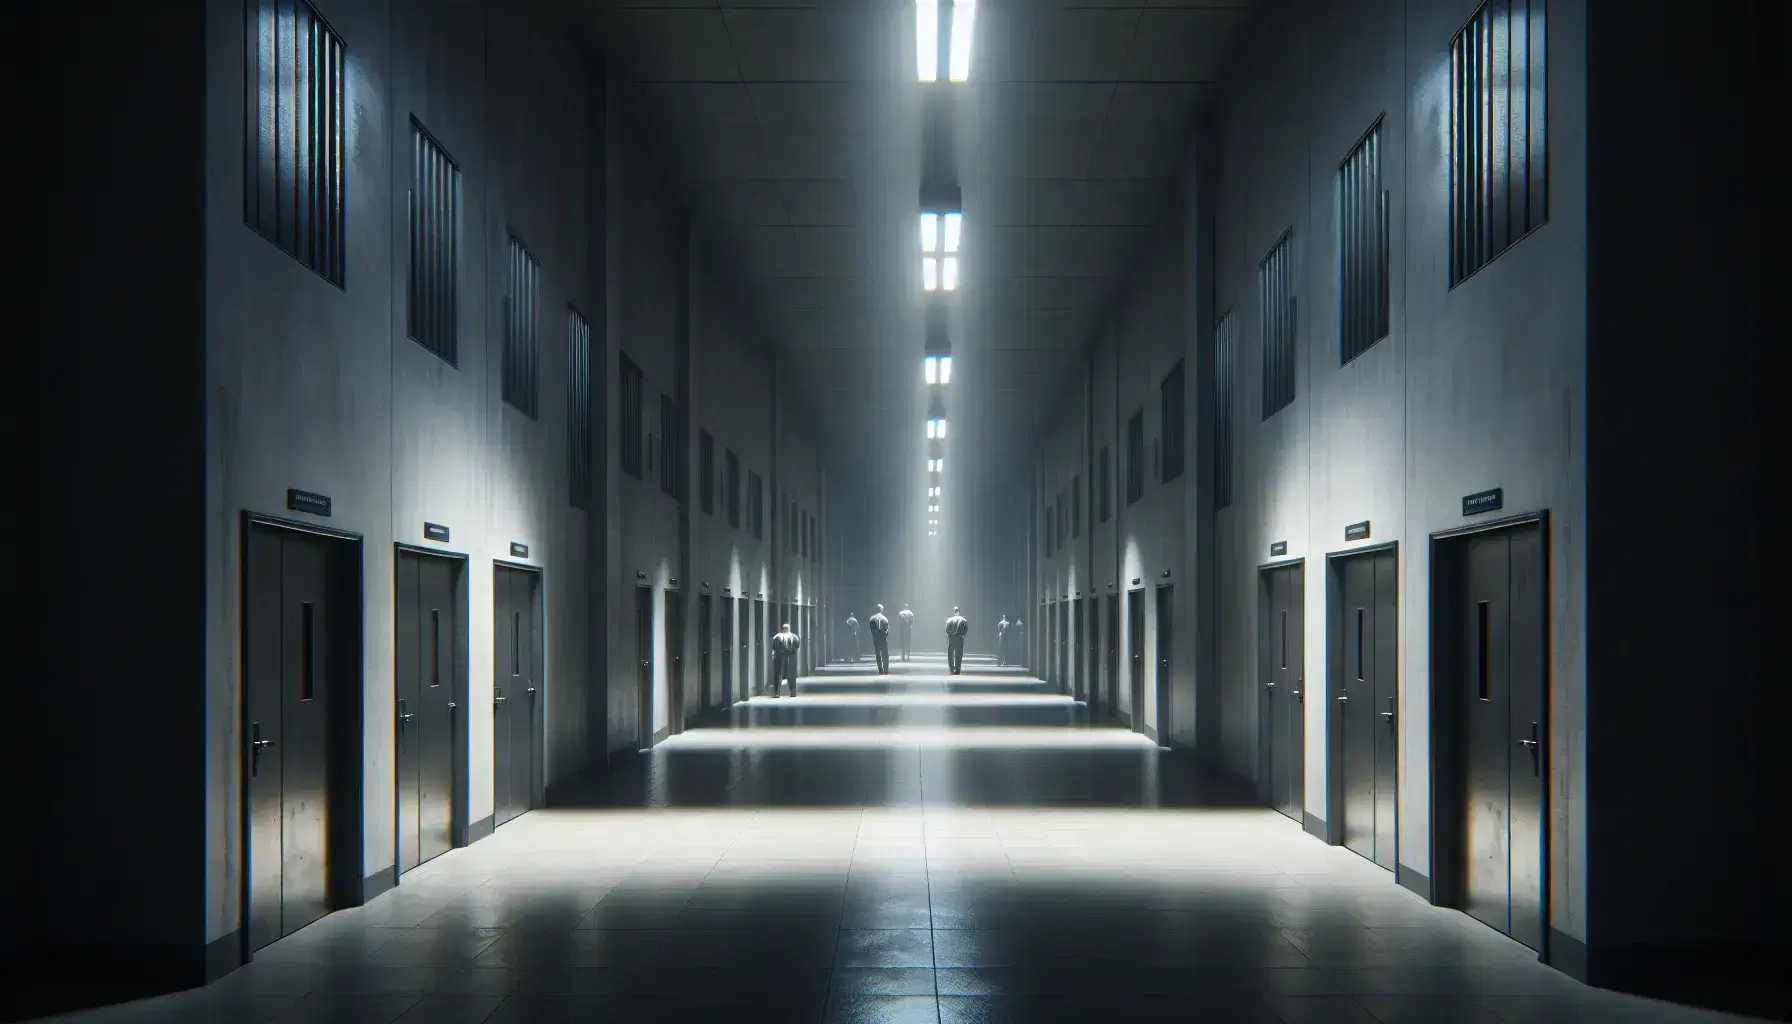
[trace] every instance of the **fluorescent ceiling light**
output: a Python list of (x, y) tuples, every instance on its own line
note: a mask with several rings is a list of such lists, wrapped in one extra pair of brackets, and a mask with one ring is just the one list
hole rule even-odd
[[(944, 248), (946, 253), (957, 253), (962, 229), (962, 212), (952, 212), (944, 214)], [(927, 233), (924, 228), (923, 237), (927, 239)], [(934, 215), (923, 215), (930, 218)], [(929, 246), (928, 251), (932, 251)]]
[(947, 436), (947, 420), (942, 418), (937, 421), (938, 438), (943, 439)]
[(952, 358), (950, 356), (940, 357), (939, 376), (939, 384), (945, 385), (950, 383)]
[(938, 286), (938, 260), (933, 257), (924, 257), (922, 263), (922, 272), (924, 291), (935, 291)]
[[(923, 252), (931, 253), (936, 251), (939, 241), (939, 215), (934, 213), (921, 213), (919, 222), (921, 245)], [(956, 232), (951, 218), (955, 215), (947, 215), (947, 228), (948, 251), (955, 251)]]
[(929, 439), (934, 439), (937, 437), (938, 425), (938, 421), (930, 418), (926, 423), (926, 437)]
[(918, 81), (931, 82), (937, 81), (939, 48), (939, 19), (938, 0), (916, 0), (916, 48)]
[(958, 262), (956, 257), (948, 256), (943, 259), (942, 288), (946, 291), (955, 291), (958, 279)]
[[(968, 81), (971, 57), (975, 11), (975, 0), (955, 0), (949, 41), (948, 72), (949, 81), (959, 83)], [(932, 16), (936, 34), (938, 17), (936, 8)], [(934, 79), (925, 77), (928, 82)], [(934, 49), (937, 54), (937, 42)], [(934, 61), (937, 66), (937, 55)]]
[(923, 361), (924, 377), (925, 383), (930, 385), (938, 383), (938, 368), (939, 360), (934, 357), (925, 357)]

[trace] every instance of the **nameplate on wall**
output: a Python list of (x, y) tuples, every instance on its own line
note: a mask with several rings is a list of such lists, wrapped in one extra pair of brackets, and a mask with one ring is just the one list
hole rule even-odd
[(1370, 521), (1364, 521), (1348, 525), (1344, 532), (1344, 540), (1349, 541), (1355, 541), (1367, 539), (1371, 536), (1371, 526)]
[(1466, 495), (1462, 499), (1462, 515), (1466, 517), (1500, 509), (1503, 507), (1503, 488), (1494, 488)]
[(1271, 544), (1269, 548), (1269, 553), (1272, 557), (1279, 556), (1283, 556), (1287, 555), (1288, 545), (1286, 541), (1276, 541)]
[(514, 541), (509, 543), (509, 550), (512, 557), (525, 558), (529, 558), (529, 549), (528, 545)]
[(295, 489), (288, 489), (286, 493), (286, 506), (287, 510), (325, 517), (330, 517), (332, 513), (332, 501), (330, 497), (322, 494)]
[(448, 526), (440, 524), (425, 522), (423, 532), (424, 538), (429, 541), (447, 543), (450, 539), (450, 530)]

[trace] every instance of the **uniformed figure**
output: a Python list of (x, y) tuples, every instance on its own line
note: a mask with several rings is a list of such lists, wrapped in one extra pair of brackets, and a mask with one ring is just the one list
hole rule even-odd
[(797, 693), (797, 685), (795, 671), (797, 653), (801, 645), (800, 638), (792, 632), (790, 624), (784, 623), (780, 632), (774, 635), (771, 642), (773, 666), (773, 676), (770, 696), (774, 698), (780, 696), (780, 686), (788, 679), (790, 696), (795, 697)]
[(968, 630), (968, 622), (960, 613), (960, 609), (955, 607), (952, 616), (946, 621), (946, 631), (948, 643), (948, 660), (949, 674), (961, 674), (964, 641)]
[(1011, 662), (1016, 665), (1024, 665), (1027, 653), (1025, 625), (1018, 616), (1009, 626), (1009, 649), (1011, 653)]
[(914, 614), (905, 603), (898, 615), (902, 630), (901, 641), (901, 660), (906, 662), (910, 660), (912, 648), (912, 631), (914, 619)]
[(849, 612), (846, 622), (851, 638), (851, 646), (852, 650), (851, 661), (856, 664), (859, 660), (860, 654), (859, 631), (859, 623), (854, 614)]
[(1006, 665), (1008, 661), (1007, 635), (1010, 625), (1004, 613), (997, 625), (998, 635), (998, 665)]
[(888, 635), (890, 628), (890, 621), (884, 613), (882, 604), (878, 604), (874, 613), (867, 621), (867, 625), (873, 647), (877, 670), (880, 675), (889, 673)]

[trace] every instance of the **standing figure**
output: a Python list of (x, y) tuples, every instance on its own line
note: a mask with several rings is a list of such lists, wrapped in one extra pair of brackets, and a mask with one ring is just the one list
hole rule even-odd
[(905, 603), (898, 615), (902, 630), (902, 643), (901, 660), (905, 662), (910, 660), (912, 648), (912, 631), (914, 619), (914, 614)]
[(1018, 616), (1009, 627), (1009, 647), (1011, 654), (1011, 662), (1016, 665), (1025, 665), (1027, 653), (1025, 625)]
[(774, 635), (771, 642), (771, 648), (773, 659), (773, 676), (770, 696), (775, 698), (780, 696), (780, 686), (788, 679), (790, 696), (794, 698), (797, 694), (797, 684), (795, 670), (796, 656), (801, 644), (800, 638), (792, 632), (790, 624), (784, 623), (780, 632)]
[(883, 675), (889, 672), (888, 634), (890, 629), (889, 619), (884, 615), (882, 605), (878, 603), (876, 612), (867, 621), (873, 645), (878, 674)]
[(858, 663), (860, 655), (859, 632), (859, 622), (850, 610), (846, 622), (851, 638), (851, 662)]
[(1004, 613), (997, 625), (998, 635), (998, 665), (1006, 665), (1008, 661), (1007, 635), (1010, 625)]
[(960, 608), (954, 607), (953, 613), (946, 623), (946, 631), (948, 643), (948, 665), (950, 674), (956, 675), (961, 673), (965, 637), (968, 631), (968, 622), (960, 613)]

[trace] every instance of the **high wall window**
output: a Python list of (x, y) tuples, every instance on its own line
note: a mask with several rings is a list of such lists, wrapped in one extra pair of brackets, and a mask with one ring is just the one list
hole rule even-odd
[(1216, 509), (1228, 508), (1232, 501), (1234, 465), (1234, 422), (1237, 393), (1237, 352), (1239, 344), (1238, 317), (1229, 310), (1220, 320), (1214, 329), (1214, 395), (1212, 428), (1214, 441), (1214, 504)]
[(1488, 0), (1452, 41), (1450, 119), (1451, 147), (1451, 286), (1459, 284), (1548, 220), (1546, 0)]
[(502, 400), (531, 418), (537, 417), (537, 361), (538, 355), (537, 318), (540, 284), (540, 265), (516, 236), (511, 235), (508, 241), (502, 360)]
[(591, 330), (588, 322), (576, 309), (568, 308), (568, 386), (569, 488), (571, 505), (589, 511), (593, 490), (593, 448)]
[(662, 492), (676, 500), (682, 501), (684, 494), (684, 479), (685, 457), (682, 439), (682, 426), (677, 405), (670, 396), (662, 394), (660, 400), (660, 454), (659, 481)]
[(461, 182), (460, 169), (415, 118), (411, 121), (412, 179), (409, 194), (409, 270), (407, 282), (407, 335), (450, 365), (458, 365), (458, 294)]
[(1337, 174), (1338, 272), (1341, 365), (1352, 360), (1389, 334), (1389, 198), (1381, 177), (1381, 123), (1379, 119), (1342, 163)]
[(715, 510), (715, 480), (714, 439), (708, 431), (700, 430), (699, 441), (699, 473), (700, 507), (703, 514), (713, 515)]
[(1098, 477), (1097, 482), (1100, 522), (1105, 523), (1110, 520), (1112, 512), (1111, 446), (1103, 446), (1100, 450), (1098, 458)]
[(248, 21), (248, 99), (246, 110), (245, 223), (338, 288), (345, 288), (345, 53), (342, 41), (304, 0), (253, 0)]
[(1179, 360), (1160, 383), (1162, 445), (1161, 482), (1168, 482), (1180, 476), (1184, 468), (1186, 440), (1185, 421), (1185, 395), (1184, 362)]
[(1080, 538), (1082, 511), (1080, 474), (1073, 478), (1070, 490), (1071, 500), (1071, 536), (1072, 540)]
[(643, 476), (644, 421), (643, 392), (644, 381), (642, 369), (624, 354), (619, 354), (619, 466), (622, 472), (639, 479)]
[(738, 529), (742, 522), (742, 482), (740, 461), (732, 450), (725, 450), (724, 473), (725, 502), (729, 527)]
[(1260, 263), (1257, 276), (1262, 360), (1262, 418), (1266, 419), (1295, 400), (1298, 368), (1296, 358), (1296, 300), (1293, 290), (1294, 273), (1291, 232), (1283, 235)]
[(756, 539), (764, 540), (764, 487), (762, 478), (755, 472), (749, 472), (749, 514), (751, 529)]
[(1135, 412), (1128, 421), (1127, 435), (1126, 501), (1129, 506), (1142, 498), (1144, 487), (1144, 463), (1145, 453), (1143, 419), (1143, 409)]

